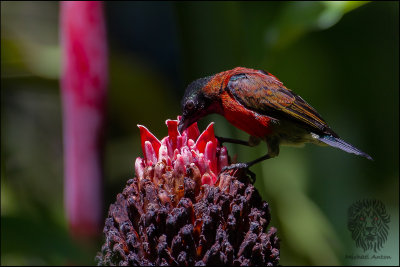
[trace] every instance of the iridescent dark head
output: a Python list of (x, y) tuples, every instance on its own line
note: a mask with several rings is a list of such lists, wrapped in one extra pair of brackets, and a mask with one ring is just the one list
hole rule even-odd
[(182, 117), (179, 123), (178, 129), (181, 133), (192, 124), (197, 121), (204, 116), (210, 113), (209, 108), (213, 101), (206, 95), (204, 93), (203, 89), (212, 78), (213, 76), (198, 79), (193, 82), (187, 87), (183, 98), (181, 103)]

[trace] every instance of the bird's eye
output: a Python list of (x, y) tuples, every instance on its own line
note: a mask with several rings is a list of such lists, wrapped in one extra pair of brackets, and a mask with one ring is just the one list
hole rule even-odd
[(190, 100), (186, 103), (185, 108), (188, 110), (192, 110), (194, 107), (194, 102)]

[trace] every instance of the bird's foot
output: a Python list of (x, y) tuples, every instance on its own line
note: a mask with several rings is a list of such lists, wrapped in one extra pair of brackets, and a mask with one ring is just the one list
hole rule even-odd
[(254, 183), (256, 179), (256, 175), (251, 171), (249, 169), (250, 165), (247, 163), (235, 163), (237, 164), (232, 164), (223, 168), (222, 168), (221, 172), (232, 170), (238, 170), (243, 169), (246, 173), (250, 175), (252, 182), (253, 183)]
[(219, 136), (215, 136), (221, 146), (224, 142), (226, 142), (225, 138)]
[(251, 146), (248, 141), (245, 141), (236, 139), (228, 138), (217, 136), (215, 136), (218, 141), (221, 145), (224, 143), (230, 143), (243, 145), (247, 146)]

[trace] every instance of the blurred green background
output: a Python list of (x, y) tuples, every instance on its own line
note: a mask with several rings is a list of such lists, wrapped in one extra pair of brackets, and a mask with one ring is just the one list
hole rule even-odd
[[(332, 148), (307, 145), (303, 148), (282, 147), (279, 157), (254, 166), (257, 177), (256, 186), (272, 209), (272, 225), (277, 227), (281, 243), (281, 265), (399, 265), (399, 224), (398, 220), (399, 180), (399, 2), (330, 2), (106, 2), (105, 7), (107, 22), (110, 65), (107, 135), (105, 157), (105, 213), (128, 179), (134, 175), (134, 161), (141, 153), (137, 123), (145, 125), (160, 139), (168, 133), (164, 121), (179, 115), (181, 98), (186, 86), (195, 79), (239, 66), (268, 70), (312, 105), (341, 137), (372, 156), (373, 162)], [(59, 82), (60, 60), (58, 2), (2, 2), (1, 7), (1, 265), (94, 264), (94, 256), (101, 246), (104, 237), (89, 244), (80, 244), (69, 238), (63, 207), (63, 167), (61, 115)], [(347, 209), (352, 203), (365, 198), (374, 198), (382, 201), (391, 217), (388, 240), (378, 255), (390, 255), (391, 260), (349, 260), (346, 255), (367, 254), (356, 247), (347, 228)], [(216, 133), (221, 136), (247, 139), (247, 135), (231, 126), (221, 116), (212, 115), (199, 122), (201, 130), (211, 121), (215, 121)], [(227, 144), (230, 155), (238, 154), (239, 161), (248, 161), (265, 154), (266, 145), (262, 144), (256, 149)]]

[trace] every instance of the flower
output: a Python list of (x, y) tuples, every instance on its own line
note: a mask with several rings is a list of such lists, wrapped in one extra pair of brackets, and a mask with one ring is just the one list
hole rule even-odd
[(274, 226), (266, 232), (270, 219), (269, 204), (263, 201), (244, 170), (220, 171), (230, 163), (226, 147), (220, 145), (215, 137), (212, 122), (201, 135), (195, 123), (181, 134), (177, 131), (178, 120), (167, 120), (168, 136), (160, 141), (143, 126), (139, 125), (144, 158), (136, 158), (135, 165), (136, 176), (128, 181), (122, 193), (118, 194), (115, 203), (110, 206), (104, 229), (106, 240), (96, 258), (99, 265), (249, 265), (277, 265), (279, 261), (279, 242)]
[(223, 167), (228, 166), (228, 157), (226, 147), (218, 145), (218, 142), (214, 135), (213, 123), (212, 122), (201, 135), (196, 122), (181, 134), (179, 133), (177, 128), (180, 117), (177, 120), (167, 120), (166, 124), (168, 128), (168, 136), (164, 137), (160, 142), (145, 126), (138, 125), (140, 130), (142, 150), (144, 154), (144, 158), (137, 158), (135, 164), (135, 170), (139, 179), (143, 179), (144, 169), (148, 166), (155, 164), (155, 171), (156, 179), (161, 179), (162, 167), (173, 171), (173, 176), (185, 174), (190, 163), (194, 163), (200, 172), (202, 184), (214, 184), (217, 179), (217, 175)]

